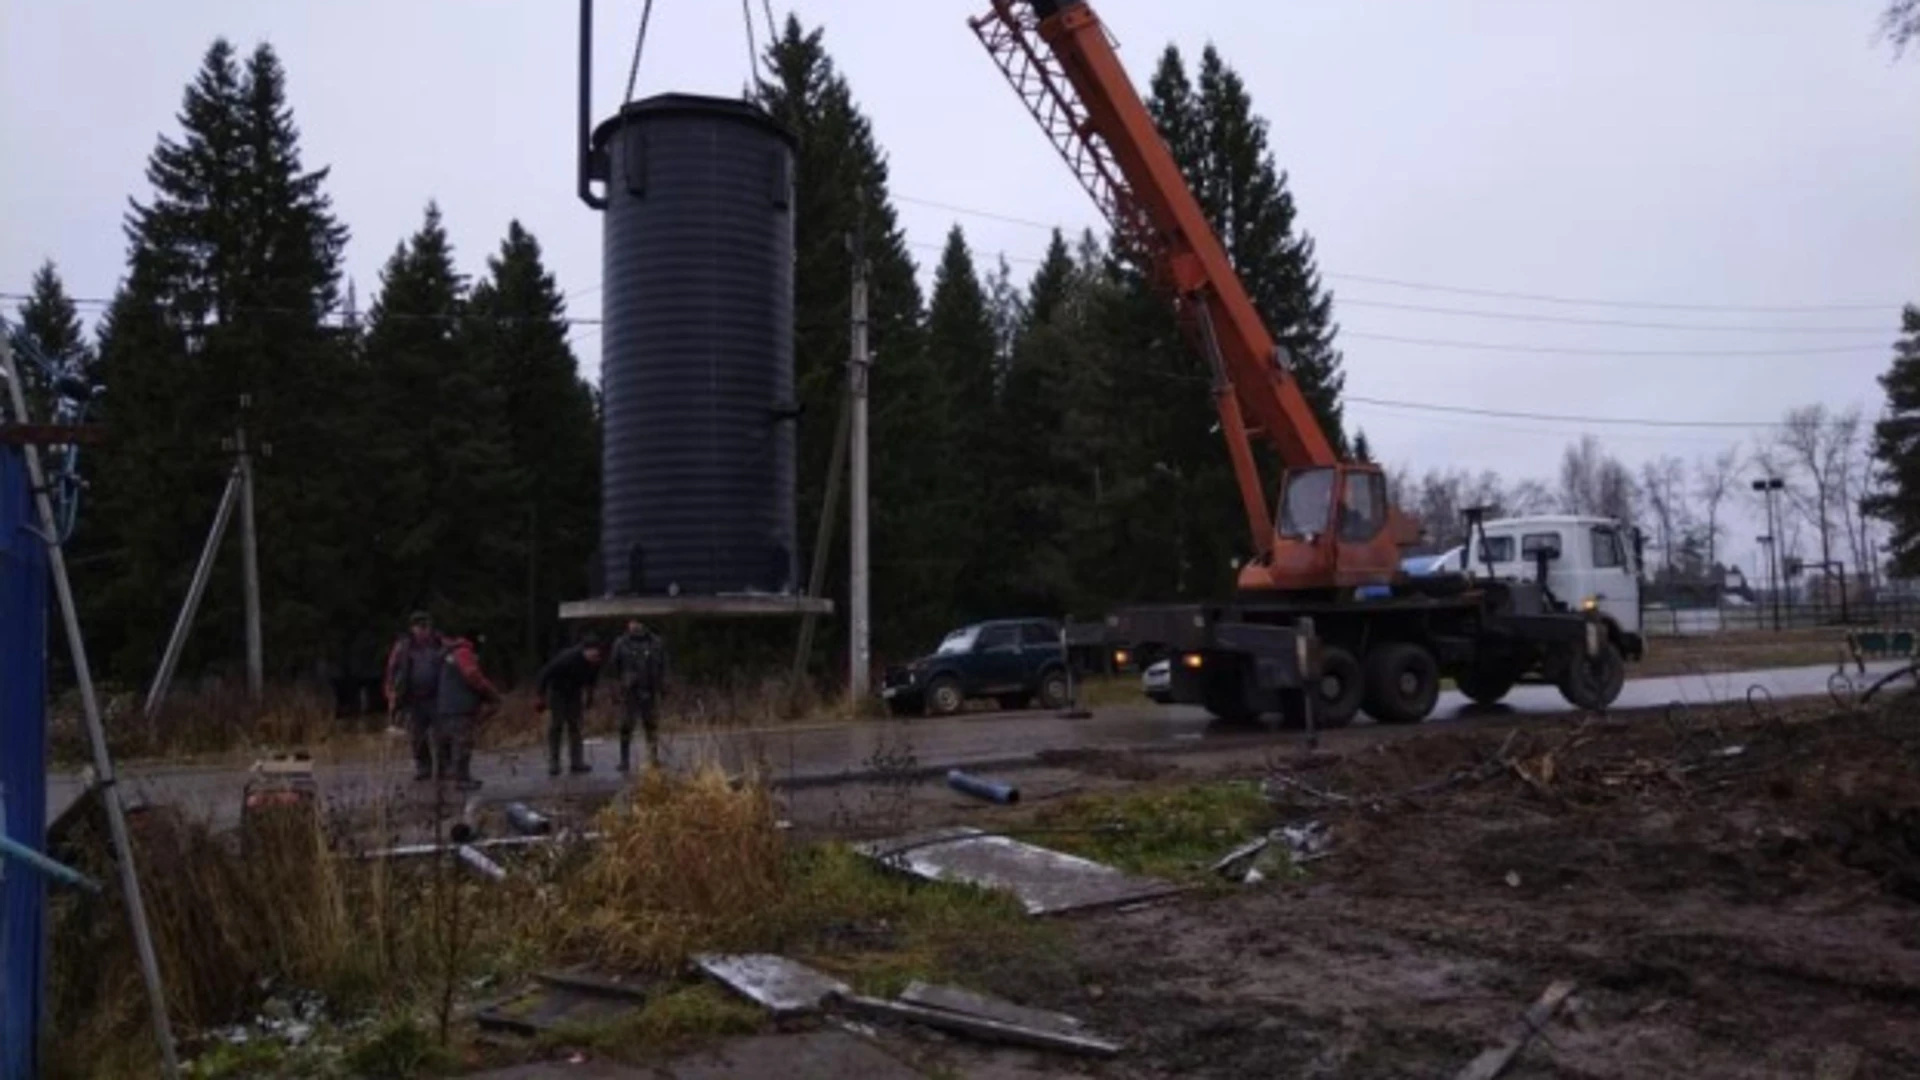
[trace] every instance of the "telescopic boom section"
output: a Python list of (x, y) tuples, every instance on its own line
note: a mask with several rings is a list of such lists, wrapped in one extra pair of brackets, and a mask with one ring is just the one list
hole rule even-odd
[(971, 25), (1108, 220), (1121, 242), (1142, 250), (1175, 301), (1183, 325), (1213, 367), (1216, 403), (1258, 552), (1268, 554), (1274, 541), (1274, 527), (1248, 440), (1265, 436), (1288, 469), (1336, 465), (1337, 457), (1292, 374), (1289, 358), (1274, 342), (1097, 17), (1084, 0), (993, 0), (992, 10)]

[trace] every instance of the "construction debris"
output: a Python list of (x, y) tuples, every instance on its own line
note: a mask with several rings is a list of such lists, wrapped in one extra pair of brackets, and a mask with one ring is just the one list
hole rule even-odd
[(955, 987), (914, 981), (897, 996), (902, 1003), (964, 1014), (1039, 1031), (1050, 1031), (1062, 1034), (1083, 1034), (1083, 1023), (1077, 1018), (1064, 1014), (1018, 1005), (987, 995)]
[(1551, 984), (1534, 1004), (1507, 1029), (1500, 1044), (1483, 1052), (1456, 1075), (1455, 1080), (1493, 1080), (1503, 1074), (1513, 1061), (1552, 1018), (1572, 994), (1575, 988), (1574, 982), (1562, 980)]
[(547, 816), (536, 811), (523, 802), (512, 802), (505, 807), (504, 812), (509, 825), (519, 834), (525, 836), (543, 836), (552, 832), (552, 822)]
[(1212, 866), (1213, 872), (1247, 884), (1258, 884), (1277, 872), (1323, 858), (1331, 853), (1331, 830), (1322, 822), (1315, 820), (1296, 826), (1283, 826), (1234, 849)]
[(539, 985), (528, 987), (478, 1009), (472, 1017), (481, 1028), (534, 1036), (562, 1027), (612, 1020), (643, 1007), (653, 989), (651, 985), (632, 984), (577, 971), (543, 971), (535, 974)]
[(1087, 1035), (1027, 1026), (970, 1014), (923, 1006), (901, 1001), (891, 1001), (846, 993), (834, 995), (833, 1002), (838, 1006), (873, 1019), (903, 1021), (998, 1043), (1098, 1057), (1111, 1057), (1121, 1050), (1120, 1044)]
[(931, 881), (949, 881), (1010, 892), (1018, 898), (1029, 915), (1044, 915), (1124, 904), (1167, 896), (1182, 890), (1181, 886), (1157, 879), (1133, 876), (1111, 866), (965, 826), (863, 843), (855, 850), (887, 867)]
[(704, 972), (736, 992), (764, 1007), (777, 1019), (817, 1012), (828, 998), (838, 994), (851, 994), (851, 988), (799, 962), (771, 954), (704, 954), (695, 957), (694, 962)]

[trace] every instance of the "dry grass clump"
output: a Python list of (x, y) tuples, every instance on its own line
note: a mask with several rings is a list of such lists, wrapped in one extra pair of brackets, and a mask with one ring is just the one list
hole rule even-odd
[(603, 964), (667, 972), (697, 949), (744, 947), (785, 895), (788, 876), (787, 847), (766, 788), (754, 783), (733, 784), (719, 769), (709, 767), (682, 779), (651, 770), (633, 789), (627, 802), (605, 808), (597, 821), (601, 837), (586, 865), (566, 887), (561, 902), (566, 911), (551, 922), (563, 951), (590, 955)]

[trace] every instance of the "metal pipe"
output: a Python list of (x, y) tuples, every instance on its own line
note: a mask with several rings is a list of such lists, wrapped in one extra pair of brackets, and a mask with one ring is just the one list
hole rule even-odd
[(0, 836), (0, 856), (20, 861), (46, 876), (96, 894), (102, 891), (102, 884), (77, 870), (50, 858), (28, 846), (6, 836)]
[(947, 774), (948, 786), (965, 794), (1000, 804), (1013, 804), (1019, 802), (1019, 791), (1015, 786), (994, 781), (952, 768)]
[[(30, 444), (23, 449), (74, 672), (79, 688), (97, 782), (107, 814), (123, 897), (147, 993), (163, 1077), (173, 1080), (181, 1075), (162, 982), (112, 759), (109, 753), (102, 718), (55, 517), (38, 448)], [(30, 416), (9, 342), (0, 334), (0, 374), (6, 378), (13, 414), (22, 419)]]
[(590, 139), (593, 18), (592, 0), (580, 0), (578, 80), (577, 151), (577, 195), (590, 209), (600, 210), (607, 206), (606, 200), (593, 192), (590, 162)]
[(506, 870), (496, 862), (480, 851), (470, 845), (462, 844), (456, 848), (456, 853), (461, 860), (484, 876), (494, 881), (503, 881), (507, 876)]
[(552, 826), (551, 820), (520, 801), (506, 805), (504, 812), (510, 826), (517, 832), (525, 836), (536, 836), (545, 835), (551, 832)]

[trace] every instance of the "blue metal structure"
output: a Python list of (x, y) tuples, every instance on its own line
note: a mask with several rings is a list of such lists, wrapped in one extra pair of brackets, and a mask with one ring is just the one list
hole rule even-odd
[[(44, 541), (33, 524), (33, 506), (24, 455), (19, 448), (0, 448), (0, 794), (4, 800), (5, 835), (11, 842), (39, 853), (44, 850), (46, 818), (47, 563)], [(25, 861), (0, 860), (0, 1037), (0, 1075), (8, 1079), (37, 1077), (42, 994), (46, 965), (45, 877)]]

